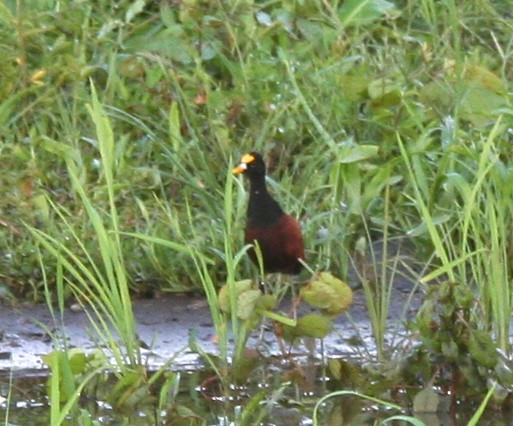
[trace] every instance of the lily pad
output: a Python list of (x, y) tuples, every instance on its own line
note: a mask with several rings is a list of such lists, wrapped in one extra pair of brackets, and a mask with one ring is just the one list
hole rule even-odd
[(431, 388), (425, 388), (416, 395), (414, 399), (413, 406), (413, 413), (435, 413), (437, 410), (440, 402), (440, 398), (438, 394)]
[[(249, 309), (253, 310), (257, 299), (255, 291), (258, 292), (259, 296), (262, 294), (259, 290), (254, 288), (253, 280), (249, 279), (244, 280), (237, 281), (232, 284), (225, 284), (220, 290), (218, 296), (218, 301), (220, 309), (225, 313), (230, 314), (232, 310), (231, 303), (230, 292), (234, 292), (234, 296), (238, 307), (237, 310), (237, 314), (240, 318), (241, 313), (245, 318), (250, 317), (251, 313), (244, 313), (243, 315), (240, 309)], [(241, 304), (244, 308), (239, 308)]]
[(243, 320), (250, 318), (253, 314), (255, 310), (256, 305), (258, 301), (262, 295), (261, 291), (257, 289), (251, 289), (241, 293), (237, 300), (237, 317)]
[(323, 313), (331, 317), (334, 317), (346, 311), (353, 301), (353, 296), (351, 288), (346, 283), (327, 272), (321, 272), (302, 288), (300, 294), (304, 301), (315, 307), (321, 309)]
[(304, 337), (310, 337), (322, 339), (332, 330), (332, 322), (324, 316), (314, 314), (310, 314), (302, 317), (297, 320), (296, 326), (293, 327), (289, 326), (284, 326), (283, 331), (283, 337), (286, 341), (293, 342), (297, 339)]

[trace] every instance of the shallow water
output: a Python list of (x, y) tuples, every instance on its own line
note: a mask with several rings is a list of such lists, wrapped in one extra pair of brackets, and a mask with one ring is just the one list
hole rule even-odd
[[(266, 361), (256, 368), (247, 385), (233, 386), (223, 392), (218, 381), (212, 379), (212, 371), (206, 369), (184, 370), (176, 373), (181, 385), (175, 396), (170, 394), (164, 409), (159, 410), (157, 401), (163, 380), (158, 381), (146, 401), (131, 409), (116, 410), (106, 399), (116, 380), (113, 375), (102, 381), (95, 389), (95, 395), (83, 396), (79, 401), (80, 411), (62, 424), (68, 425), (77, 424), (87, 424), (92, 421), (108, 425), (130, 424), (134, 426), (180, 424), (175, 414), (186, 407), (205, 422), (183, 424), (204, 424), (214, 426), (237, 425), (244, 414), (244, 409), (259, 395), (266, 395), (256, 407), (250, 410), (255, 421), (260, 413), (266, 413), (258, 423), (248, 424), (295, 426), (311, 425), (313, 408), (320, 397), (336, 387), (336, 383), (324, 375), (325, 369), (316, 361), (304, 357), (299, 365), (275, 358), (270, 362)], [(50, 424), (50, 407), (46, 392), (47, 378), (41, 371), (20, 372), (9, 377), (5, 374), (0, 375), (0, 422), (12, 425), (41, 426)], [(319, 411), (319, 425), (355, 425), (374, 424), (400, 412), (382, 408), (353, 396), (331, 398)], [(476, 407), (460, 405), (456, 417), (449, 416), (448, 412), (417, 414), (416, 418), (423, 420), (429, 426), (456, 426), (467, 424)], [(509, 413), (489, 411), (480, 421), (478, 425), (511, 425), (513, 419)], [(404, 407), (411, 407), (414, 391), (400, 390), (394, 393), (397, 403)], [(406, 423), (391, 422), (387, 424), (401, 425)], [(302, 374), (293, 375), (297, 368)]]
[[(319, 398), (332, 390), (352, 388), (346, 384), (338, 386), (324, 374), (322, 360), (333, 356), (355, 365), (374, 363), (376, 352), (363, 292), (356, 290), (353, 305), (348, 314), (336, 319), (334, 331), (323, 342), (302, 346), (292, 359), (302, 368), (299, 375), (289, 362), (275, 356), (280, 353), (272, 328), (265, 332), (262, 340), (250, 339), (248, 347), (262, 349), (262, 364), (257, 367), (247, 386), (229, 388), (222, 391), (212, 372), (204, 368), (204, 364), (198, 354), (187, 349), (190, 331), (195, 330), (198, 343), (206, 353), (217, 353), (210, 313), (204, 299), (181, 295), (169, 295), (160, 299), (136, 300), (134, 306), (140, 339), (149, 348), (142, 350), (149, 370), (156, 371), (171, 358), (175, 357), (171, 368), (179, 373), (180, 383), (176, 396), (169, 395), (161, 407), (157, 404), (161, 387), (154, 386), (148, 400), (127, 417), (127, 411), (117, 412), (107, 401), (106, 397), (113, 386), (112, 379), (101, 382), (97, 389), (80, 399), (83, 419), (78, 423), (87, 424), (93, 419), (108, 425), (127, 424), (133, 425), (176, 424), (165, 411), (186, 407), (205, 420), (205, 424), (222, 426), (239, 423), (238, 417), (243, 415), (245, 407), (253, 403), (255, 395), (263, 395), (263, 399), (250, 410), (254, 416), (263, 411), (270, 414), (257, 424), (302, 426), (312, 424), (312, 410)], [(66, 310), (63, 323), (54, 319), (45, 305), (21, 307), (17, 309), (1, 306), (0, 311), (0, 419), (4, 423), (24, 425), (49, 425), (49, 406), (46, 388), (48, 371), (42, 361), (42, 356), (52, 352), (56, 339), (71, 347), (76, 347), (88, 352), (96, 348), (85, 313)], [(411, 293), (413, 284), (404, 281), (394, 284), (385, 344), (396, 360), (411, 347), (411, 338), (400, 321), (415, 314), (422, 301), (422, 293)], [(320, 411), (321, 424), (373, 424), (378, 418), (382, 419), (398, 413), (390, 410), (380, 410), (375, 406), (354, 398), (345, 397), (330, 400)], [(427, 425), (464, 425), (476, 407), (459, 406), (457, 418), (450, 418), (446, 410), (441, 413), (422, 416)], [(420, 389), (401, 390), (394, 389), (393, 395), (401, 407), (410, 408), (412, 398)], [(512, 424), (509, 417), (491, 411), (478, 423), (484, 425)], [(76, 424), (76, 418), (66, 424)], [(309, 313), (308, 308), (303, 308), (303, 313)]]

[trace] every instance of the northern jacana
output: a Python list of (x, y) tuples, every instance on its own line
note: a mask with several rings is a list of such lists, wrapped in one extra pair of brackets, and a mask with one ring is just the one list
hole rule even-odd
[[(277, 272), (295, 275), (301, 273), (302, 265), (299, 259), (304, 259), (304, 242), (299, 224), (293, 217), (285, 213), (277, 202), (268, 192), (265, 181), (266, 171), (266, 166), (261, 155), (255, 152), (251, 152), (242, 156), (240, 164), (232, 170), (234, 174), (244, 174), (249, 179), (250, 185), (249, 201), (247, 211), (247, 220), (245, 232), (245, 241), (248, 245), (257, 243), (261, 252), (264, 272), (269, 273)], [(251, 260), (258, 266), (258, 257), (253, 247), (248, 253)]]

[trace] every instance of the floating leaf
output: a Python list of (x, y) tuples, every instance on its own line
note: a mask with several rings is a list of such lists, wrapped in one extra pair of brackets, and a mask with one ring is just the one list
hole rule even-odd
[(302, 317), (297, 320), (297, 324), (295, 328), (298, 335), (304, 337), (324, 338), (331, 330), (332, 326), (332, 322), (328, 319), (326, 317), (314, 314), (310, 314)]
[(413, 413), (436, 413), (440, 402), (440, 396), (431, 388), (425, 388), (416, 395), (413, 402)]
[(348, 285), (331, 274), (326, 272), (322, 272), (313, 279), (301, 289), (301, 297), (308, 303), (323, 310), (324, 313), (330, 316), (336, 316), (344, 312), (352, 303), (353, 298), (352, 291)]
[(294, 343), (296, 339), (304, 337), (323, 338), (332, 330), (332, 322), (327, 318), (323, 316), (315, 314), (309, 314), (298, 319), (295, 326), (283, 326), (283, 338), (287, 341)]
[(241, 293), (252, 290), (253, 288), (253, 281), (250, 279), (243, 280), (237, 281), (232, 284), (233, 288), (228, 284), (222, 286), (220, 290), (219, 289), (218, 300), (219, 306), (222, 311), (226, 313), (231, 313), (231, 306), (230, 291), (233, 291), (236, 300), (238, 299)]
[(251, 289), (241, 293), (237, 299), (237, 317), (243, 320), (250, 318), (254, 313), (256, 305), (259, 299), (262, 295), (261, 291), (257, 289)]
[(321, 309), (325, 309), (329, 307), (331, 303), (331, 301), (335, 296), (335, 291), (331, 287), (324, 283), (320, 281), (312, 281), (307, 284), (302, 288), (300, 293), (303, 300), (313, 306)]
[(257, 309), (260, 309), (266, 311), (270, 311), (276, 307), (277, 300), (275, 295), (267, 294), (262, 294), (260, 298), (258, 300), (256, 306)]

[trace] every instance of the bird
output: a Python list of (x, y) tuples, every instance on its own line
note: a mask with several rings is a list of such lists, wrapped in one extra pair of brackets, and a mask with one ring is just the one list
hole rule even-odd
[(253, 245), (248, 252), (250, 259), (258, 266), (258, 257), (254, 247), (257, 243), (261, 253), (264, 273), (281, 273), (293, 275), (298, 275), (304, 266), (301, 262), (304, 258), (304, 242), (300, 226), (297, 220), (290, 215), (284, 212), (276, 200), (268, 192), (265, 180), (266, 172), (266, 166), (261, 154), (253, 151), (242, 156), (240, 164), (233, 169), (233, 175), (243, 174), (249, 179), (249, 200), (247, 210), (247, 219), (245, 231), (245, 243)]

